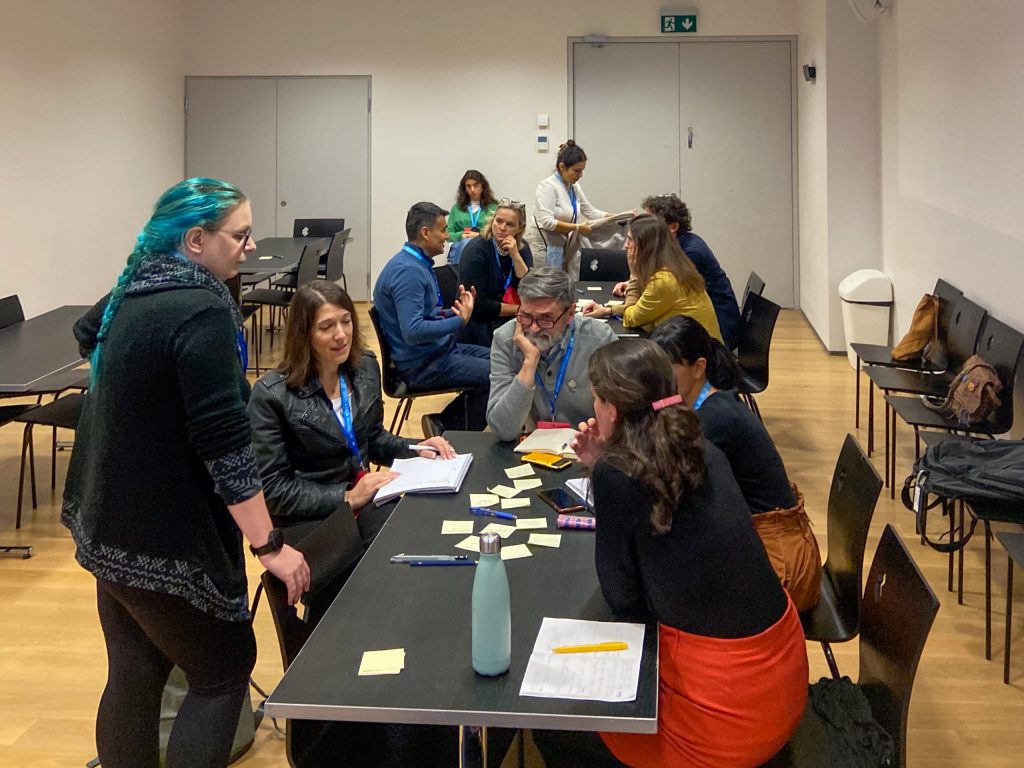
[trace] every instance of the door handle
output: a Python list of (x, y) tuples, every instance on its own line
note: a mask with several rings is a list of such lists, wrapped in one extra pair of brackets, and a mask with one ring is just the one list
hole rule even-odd
[(687, 141), (688, 149), (693, 149), (693, 130), (692, 126), (687, 128)]

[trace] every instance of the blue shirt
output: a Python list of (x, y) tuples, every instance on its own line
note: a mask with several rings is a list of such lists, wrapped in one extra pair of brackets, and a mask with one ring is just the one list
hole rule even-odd
[(737, 347), (740, 324), (739, 307), (729, 279), (708, 245), (702, 238), (691, 232), (687, 232), (676, 236), (680, 245), (704, 279), (707, 293), (713, 305), (725, 345), (731, 350)]
[[(453, 333), (464, 326), (460, 316), (447, 313), (437, 305), (438, 299), (437, 284), (427, 256), (419, 258), (402, 249), (391, 258), (379, 275), (373, 294), (373, 303), (379, 315), (381, 328), (392, 348), (392, 358), (400, 370), (412, 369), (445, 346)], [(409, 242), (404, 245), (422, 253), (421, 249)]]

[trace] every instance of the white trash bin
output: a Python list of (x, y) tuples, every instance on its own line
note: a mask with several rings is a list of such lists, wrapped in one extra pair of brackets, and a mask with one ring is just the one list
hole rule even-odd
[(842, 304), (842, 317), (850, 367), (856, 367), (857, 356), (851, 346), (852, 342), (885, 345), (889, 343), (893, 298), (892, 283), (888, 276), (876, 269), (861, 269), (849, 275), (840, 282), (838, 289)]

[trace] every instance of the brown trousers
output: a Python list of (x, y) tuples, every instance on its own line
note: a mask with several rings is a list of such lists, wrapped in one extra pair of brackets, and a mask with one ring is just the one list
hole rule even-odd
[(798, 612), (803, 612), (813, 607), (819, 601), (822, 565), (818, 545), (805, 510), (803, 494), (794, 485), (793, 489), (797, 499), (797, 505), (789, 509), (781, 509), (753, 515), (754, 526), (764, 545), (770, 561), (783, 586), (789, 594)]

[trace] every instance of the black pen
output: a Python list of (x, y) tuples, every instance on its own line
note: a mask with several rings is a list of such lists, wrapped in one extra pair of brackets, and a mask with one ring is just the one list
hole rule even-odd
[(414, 567), (421, 566), (476, 566), (476, 561), (467, 559), (463, 560), (453, 559), (451, 560), (422, 560), (409, 562), (409, 565)]

